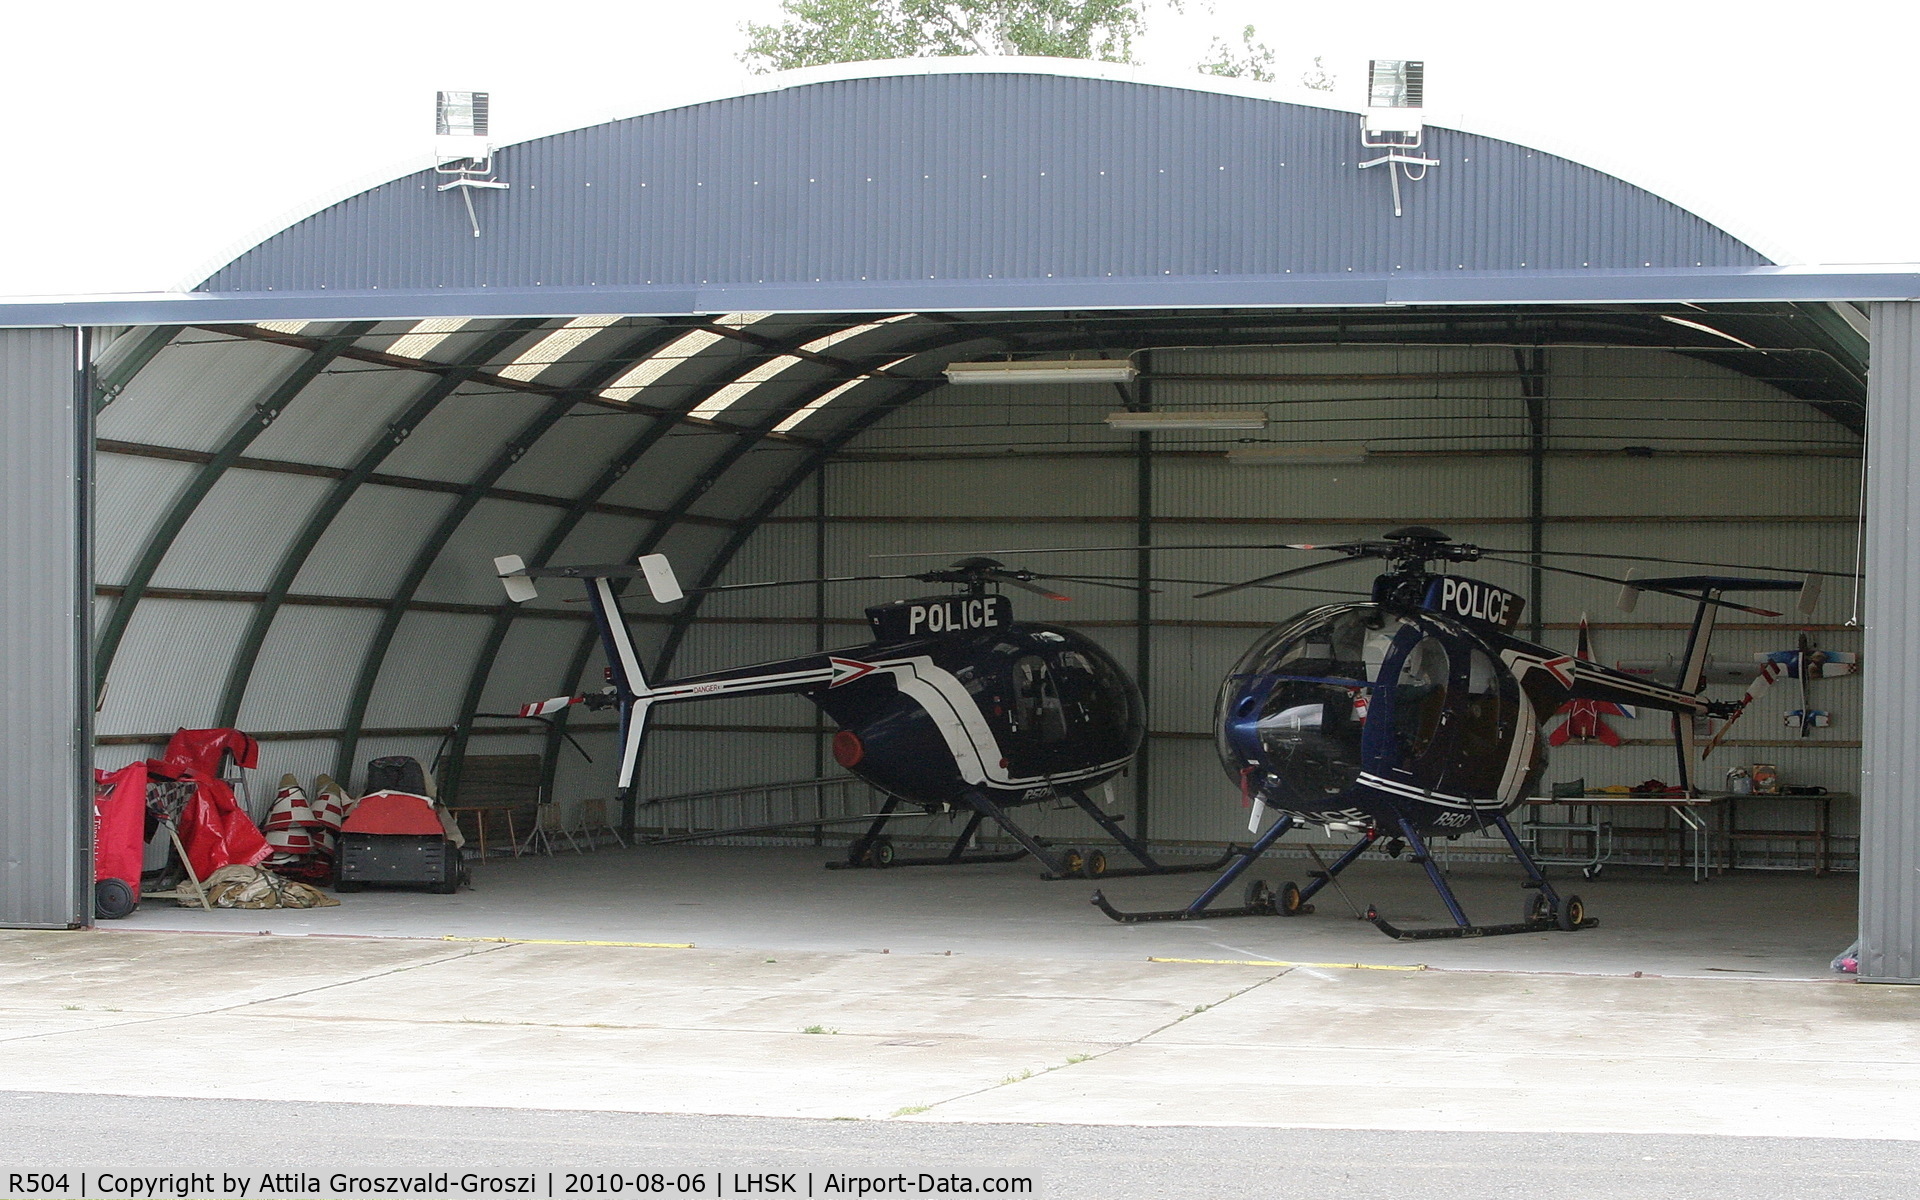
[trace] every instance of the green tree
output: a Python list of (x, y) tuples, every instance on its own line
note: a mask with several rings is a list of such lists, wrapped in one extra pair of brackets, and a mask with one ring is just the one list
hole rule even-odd
[(1256, 39), (1254, 25), (1247, 25), (1242, 32), (1238, 46), (1219, 37), (1213, 39), (1208, 51), (1209, 58), (1198, 66), (1199, 72), (1226, 77), (1244, 77), (1267, 83), (1275, 81), (1274, 66), (1276, 55), (1271, 47)]
[(1131, 62), (1132, 43), (1145, 29), (1142, 0), (782, 0), (783, 20), (773, 24), (746, 23), (748, 46), (740, 58), (758, 73), (833, 63), (893, 58), (980, 55), (1030, 55)]

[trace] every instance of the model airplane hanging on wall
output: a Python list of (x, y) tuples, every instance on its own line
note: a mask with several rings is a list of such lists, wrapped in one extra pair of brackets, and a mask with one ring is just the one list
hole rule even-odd
[[(1068, 598), (1035, 583), (1044, 578), (1108, 587), (1107, 581), (1010, 569), (988, 558), (970, 558), (931, 572), (725, 585), (704, 590), (720, 592), (824, 582), (907, 580), (955, 585), (957, 591), (866, 608), (874, 639), (865, 645), (657, 682), (646, 678), (613, 580), (642, 576), (655, 600), (671, 604), (685, 595), (664, 555), (649, 555), (632, 564), (530, 568), (516, 555), (494, 560), (511, 601), (534, 599), (537, 578), (576, 578), (584, 582), (608, 663), (606, 693), (561, 697), (523, 707), (521, 716), (543, 716), (575, 704), (620, 711), (617, 800), (631, 798), (639, 755), (652, 710), (662, 704), (750, 694), (789, 693), (806, 696), (840, 727), (831, 744), (835, 760), (889, 797), (866, 832), (852, 843), (845, 865), (878, 867), (1011, 860), (1032, 854), (1050, 877), (1152, 874), (1218, 869), (1231, 854), (1200, 864), (1164, 865), (1088, 796), (1129, 767), (1143, 739), (1142, 700), (1133, 682), (1102, 648), (1070, 629), (1015, 620), (1010, 598), (994, 589), (1009, 585), (1060, 601)], [(1074, 804), (1139, 861), (1136, 867), (1108, 869), (1104, 851), (1053, 847), (1015, 822), (1009, 809), (1059, 801)], [(903, 804), (929, 812), (962, 812), (969, 819), (944, 856), (898, 857), (884, 827)], [(967, 854), (977, 831), (989, 819), (1013, 837), (1022, 849), (1001, 854)]]

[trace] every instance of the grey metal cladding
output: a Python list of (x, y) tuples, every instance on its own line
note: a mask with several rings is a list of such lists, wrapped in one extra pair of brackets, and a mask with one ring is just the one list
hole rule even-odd
[(1404, 183), (1405, 217), (1395, 219), (1384, 172), (1360, 169), (1359, 118), (1351, 113), (1159, 85), (1047, 75), (983, 73), (872, 77), (804, 85), (635, 117), (502, 148), (495, 159), (511, 190), (475, 195), (483, 237), (473, 237), (460, 199), (434, 190), (441, 177), (424, 170), (344, 201), (271, 238), (207, 279), (199, 291), (665, 286), (931, 280), (1354, 276), (1473, 271), (1732, 268), (1767, 265), (1760, 254), (1687, 211), (1609, 175), (1559, 157), (1474, 134), (1430, 127), (1425, 152), (1441, 161), (1420, 182)]
[(0, 330), (0, 514), (0, 563), (5, 563), (6, 583), (0, 590), (0, 693), (15, 699), (0, 714), (0, 927), (59, 927), (84, 925), (90, 917), (91, 748), (90, 581), (86, 464), (90, 455), (90, 407), (78, 386), (76, 331), (65, 329)]
[(1915, 635), (1914, 612), (1920, 601), (1920, 558), (1912, 553), (1916, 509), (1920, 507), (1920, 427), (1914, 404), (1920, 378), (1920, 303), (1877, 303), (1872, 306), (1873, 360), (1870, 372), (1866, 532), (1866, 628), (1862, 699), (1863, 735), (1860, 865), (1860, 978), (1920, 983), (1920, 806), (1914, 782), (1920, 771), (1920, 733), (1912, 682), (1920, 668), (1920, 639)]

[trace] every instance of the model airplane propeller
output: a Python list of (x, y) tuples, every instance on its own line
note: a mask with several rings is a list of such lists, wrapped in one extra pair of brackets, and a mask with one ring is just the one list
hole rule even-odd
[[(1104, 650), (1076, 632), (1044, 624), (1015, 621), (1009, 597), (989, 589), (1005, 585), (1065, 601), (1037, 580), (1135, 588), (1098, 577), (1042, 575), (976, 556), (934, 571), (726, 585), (703, 590), (721, 592), (825, 582), (912, 580), (956, 585), (957, 591), (866, 608), (874, 639), (867, 645), (694, 675), (669, 682), (650, 682), (640, 664), (613, 579), (642, 577), (656, 601), (669, 604), (685, 596), (664, 556), (651, 554), (632, 564), (530, 568), (516, 555), (494, 560), (511, 601), (532, 599), (537, 578), (582, 579), (605, 650), (609, 688), (604, 694), (560, 697), (523, 707), (522, 716), (544, 716), (574, 704), (620, 710), (620, 750), (616, 796), (628, 801), (649, 716), (659, 704), (750, 694), (791, 693), (808, 697), (840, 727), (831, 744), (837, 762), (888, 796), (869, 828), (849, 849), (846, 866), (935, 865), (1037, 857), (1049, 878), (1217, 870), (1235, 850), (1210, 863), (1170, 866), (1160, 863), (1088, 794), (1128, 768), (1143, 739), (1142, 703), (1137, 687)], [(1062, 799), (1075, 805), (1138, 860), (1139, 866), (1108, 871), (1103, 851), (1052, 847), (1017, 824), (1009, 809)], [(970, 815), (946, 855), (921, 858), (897, 857), (884, 828), (901, 805)], [(1002, 854), (967, 854), (977, 830), (989, 819), (1006, 831), (1022, 849)]]
[[(1251, 831), (1272, 811), (1277, 819), (1198, 898), (1181, 910), (1123, 913), (1097, 892), (1092, 901), (1114, 920), (1129, 922), (1312, 911), (1311, 898), (1384, 837), (1392, 855), (1410, 846), (1454, 923), (1437, 929), (1398, 929), (1370, 908), (1366, 917), (1391, 937), (1411, 939), (1579, 929), (1592, 924), (1579, 897), (1559, 894), (1523, 845), (1506, 816), (1529, 795), (1545, 764), (1539, 721), (1571, 699), (1639, 706), (1671, 712), (1682, 787), (1693, 790), (1696, 716), (1732, 717), (1741, 705), (1704, 699), (1700, 675), (1717, 612), (1724, 608), (1773, 618), (1781, 613), (1724, 599), (1727, 592), (1798, 590), (1806, 603), (1817, 591), (1817, 575), (1803, 581), (1712, 575), (1627, 580), (1554, 565), (1538, 569), (1623, 585), (1623, 607), (1646, 591), (1694, 601), (1696, 614), (1678, 678), (1669, 683), (1640, 678), (1513, 637), (1525, 600), (1511, 591), (1445, 571), (1451, 564), (1491, 561), (1531, 567), (1526, 551), (1496, 550), (1454, 542), (1439, 530), (1411, 525), (1374, 540), (1321, 545), (1291, 544), (1258, 548), (1330, 552), (1334, 557), (1200, 593), (1203, 597), (1278, 583), (1364, 559), (1385, 563), (1367, 600), (1312, 608), (1275, 627), (1249, 650), (1223, 682), (1215, 715), (1222, 765), (1253, 810)], [(1427, 846), (1429, 836), (1498, 831), (1522, 867), (1529, 896), (1519, 922), (1477, 925), (1468, 917)], [(1289, 882), (1277, 893), (1256, 879), (1238, 908), (1210, 907), (1282, 835), (1302, 824), (1358, 828), (1361, 839), (1303, 888)], [(1160, 549), (1250, 549), (1242, 545), (1154, 547)], [(1649, 556), (1607, 556), (1654, 562)]]

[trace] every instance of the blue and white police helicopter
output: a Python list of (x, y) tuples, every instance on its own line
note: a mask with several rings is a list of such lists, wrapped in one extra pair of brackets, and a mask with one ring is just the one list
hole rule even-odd
[[(1594, 699), (1671, 712), (1681, 789), (1694, 794), (1697, 718), (1733, 718), (1745, 703), (1708, 700), (1702, 693), (1708, 643), (1720, 608), (1773, 617), (1782, 614), (1725, 600), (1726, 592), (1797, 590), (1802, 612), (1811, 611), (1823, 571), (1795, 580), (1708, 575), (1623, 579), (1539, 563), (1530, 551), (1494, 550), (1458, 543), (1436, 529), (1409, 525), (1375, 540), (1330, 544), (1160, 546), (1161, 550), (1279, 550), (1328, 552), (1335, 557), (1200, 593), (1209, 596), (1282, 582), (1361, 559), (1386, 563), (1365, 599), (1314, 607), (1277, 626), (1253, 645), (1223, 681), (1216, 709), (1217, 746), (1225, 771), (1251, 808), (1250, 833), (1272, 814), (1272, 824), (1245, 850), (1231, 848), (1221, 877), (1184, 909), (1125, 913), (1097, 891), (1092, 902), (1118, 922), (1313, 912), (1312, 897), (1377, 844), (1395, 858), (1410, 848), (1454, 921), (1451, 926), (1400, 930), (1370, 907), (1365, 918), (1394, 938), (1417, 939), (1580, 929), (1594, 925), (1579, 895), (1561, 895), (1522, 844), (1506, 815), (1531, 795), (1546, 762), (1539, 724), (1569, 699)], [(1676, 678), (1669, 683), (1624, 673), (1513, 637), (1525, 600), (1511, 591), (1447, 571), (1450, 565), (1484, 560), (1622, 584), (1622, 608), (1644, 591), (1694, 600), (1697, 610)], [(1478, 925), (1469, 918), (1430, 851), (1428, 838), (1497, 831), (1522, 866), (1528, 895), (1520, 921)], [(1304, 825), (1354, 830), (1360, 840), (1304, 886), (1251, 881), (1238, 908), (1212, 905), (1281, 836)], [(1674, 563), (1649, 556), (1540, 552), (1547, 555)], [(1139, 547), (1072, 547), (1021, 553), (1137, 552)]]
[[(618, 799), (631, 797), (639, 754), (652, 710), (662, 704), (749, 694), (792, 693), (808, 698), (840, 727), (831, 744), (836, 761), (888, 797), (842, 865), (877, 867), (1011, 861), (1032, 853), (1050, 879), (1218, 870), (1235, 850), (1210, 863), (1163, 865), (1088, 795), (1128, 768), (1143, 740), (1142, 700), (1135, 684), (1104, 650), (1072, 630), (1014, 619), (1011, 600), (995, 588), (1010, 585), (1061, 601), (1069, 598), (1034, 583), (1043, 577), (1105, 586), (1089, 577), (1039, 575), (975, 557), (934, 572), (724, 585), (704, 590), (720, 592), (810, 583), (906, 579), (958, 585), (958, 592), (897, 601), (866, 608), (874, 640), (865, 645), (659, 682), (649, 681), (635, 649), (614, 581), (640, 576), (657, 602), (672, 603), (685, 595), (664, 555), (648, 555), (631, 564), (529, 568), (517, 555), (494, 560), (511, 601), (534, 598), (537, 578), (577, 578), (585, 584), (607, 662), (607, 691), (524, 705), (520, 716), (541, 717), (575, 704), (620, 711)], [(1139, 866), (1109, 869), (1104, 851), (1052, 846), (1017, 824), (1008, 810), (1043, 803), (1072, 803), (1138, 860)], [(902, 806), (968, 816), (967, 822), (944, 856), (899, 857), (884, 828)], [(991, 820), (1022, 847), (1006, 853), (966, 853), (983, 822)]]
[[(1272, 548), (1331, 552), (1340, 556), (1199, 594), (1218, 595), (1369, 558), (1387, 563), (1366, 601), (1313, 607), (1275, 628), (1253, 645), (1223, 682), (1216, 710), (1218, 749), (1224, 769), (1252, 806), (1251, 831), (1271, 812), (1273, 823), (1190, 906), (1172, 911), (1123, 913), (1097, 892), (1092, 902), (1114, 920), (1129, 922), (1275, 913), (1291, 916), (1312, 912), (1312, 896), (1379, 842), (1395, 858), (1410, 848), (1454, 921), (1449, 927), (1397, 929), (1370, 906), (1364, 916), (1384, 933), (1403, 940), (1581, 929), (1595, 924), (1578, 895), (1560, 895), (1527, 850), (1506, 816), (1530, 795), (1546, 763), (1540, 722), (1571, 698), (1637, 705), (1671, 713), (1681, 788), (1694, 795), (1697, 717), (1733, 718), (1743, 705), (1702, 696), (1702, 672), (1716, 615), (1722, 607), (1774, 618), (1782, 614), (1722, 599), (1728, 591), (1800, 591), (1803, 612), (1817, 599), (1819, 576), (1791, 580), (1705, 575), (1623, 580), (1552, 565), (1539, 569), (1623, 584), (1623, 608), (1642, 591), (1694, 600), (1697, 609), (1677, 679), (1669, 684), (1625, 673), (1524, 641), (1512, 635), (1525, 604), (1523, 596), (1434, 566), (1485, 560), (1538, 566), (1453, 540), (1436, 529), (1410, 525), (1371, 541)], [(1470, 920), (1430, 851), (1429, 837), (1498, 831), (1523, 869), (1528, 894), (1520, 921), (1479, 925)], [(1289, 881), (1276, 894), (1263, 880), (1250, 883), (1240, 908), (1213, 909), (1209, 906), (1278, 839), (1300, 825), (1358, 830), (1360, 840), (1303, 888)]]

